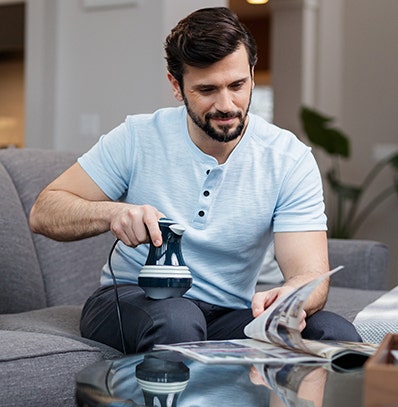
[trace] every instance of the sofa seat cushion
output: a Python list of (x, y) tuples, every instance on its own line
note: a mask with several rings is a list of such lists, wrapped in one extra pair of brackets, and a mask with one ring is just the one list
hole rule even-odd
[(356, 316), (362, 309), (385, 293), (385, 290), (369, 290), (353, 288), (340, 287), (330, 286), (328, 299), (324, 309), (334, 312), (344, 317), (352, 323)]
[(81, 337), (79, 327), (82, 306), (56, 306), (32, 311), (15, 314), (4, 314), (0, 315), (0, 330), (32, 332), (46, 334), (63, 336), (88, 345), (93, 347), (102, 352), (104, 358), (113, 358), (122, 356), (120, 352), (104, 344)]
[(35, 332), (40, 333), (45, 333), (70, 337), (80, 336), (79, 327), (80, 316), (82, 307), (80, 306), (59, 306), (55, 307), (51, 307), (25, 312), (13, 314), (0, 314), (0, 329), (3, 330)]
[(1, 366), (0, 375), (2, 386), (0, 394), (0, 406), (53, 406), (57, 405), (68, 406), (75, 406), (75, 374), (86, 366), (102, 359), (102, 355), (100, 351), (86, 344), (61, 336), (19, 331), (0, 331), (0, 358)]

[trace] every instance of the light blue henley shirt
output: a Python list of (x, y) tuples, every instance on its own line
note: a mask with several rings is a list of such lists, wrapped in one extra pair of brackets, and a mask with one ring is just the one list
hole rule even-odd
[[(193, 276), (193, 285), (185, 296), (217, 305), (236, 309), (249, 307), (266, 249), (273, 238), (273, 232), (284, 232), (326, 230), (322, 185), (319, 170), (310, 149), (301, 142), (291, 133), (268, 123), (258, 116), (249, 114), (249, 123), (243, 137), (224, 164), (219, 165), (215, 158), (204, 153), (192, 142), (187, 129), (187, 111), (182, 107), (161, 109), (152, 114), (128, 116), (124, 123), (100, 138), (99, 142), (78, 160), (81, 166), (108, 197), (113, 200), (121, 200), (137, 205), (150, 204), (186, 228), (182, 241), (183, 257)], [(119, 243), (111, 259), (118, 283), (137, 283), (138, 275), (147, 257), (148, 245), (141, 245), (134, 249)], [(102, 269), (101, 285), (113, 284), (107, 265)]]

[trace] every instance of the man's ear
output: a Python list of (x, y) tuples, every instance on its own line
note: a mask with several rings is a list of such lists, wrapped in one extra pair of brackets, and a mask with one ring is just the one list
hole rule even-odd
[(178, 82), (173, 75), (169, 72), (167, 73), (167, 77), (171, 84), (174, 96), (179, 102), (183, 101), (183, 98), (181, 90)]

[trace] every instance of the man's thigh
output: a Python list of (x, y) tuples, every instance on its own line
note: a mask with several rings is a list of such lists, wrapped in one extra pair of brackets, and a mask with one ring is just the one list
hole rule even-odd
[[(206, 339), (207, 332), (205, 319), (201, 310), (190, 300), (183, 298), (171, 298), (163, 300), (154, 300), (146, 297), (142, 289), (134, 285), (120, 285), (118, 289), (118, 294), (123, 332), (127, 353), (134, 353), (146, 351), (152, 348), (154, 344), (202, 340)], [(83, 310), (81, 324), (82, 335), (86, 337), (109, 345), (122, 351), (122, 341), (116, 304), (116, 295), (113, 287), (109, 287), (98, 290), (88, 299)]]
[(307, 324), (305, 329), (302, 332), (302, 337), (306, 339), (319, 340), (336, 340), (345, 341), (362, 342), (361, 338), (353, 324), (339, 315), (329, 311), (318, 311), (306, 319)]
[(248, 337), (244, 333), (244, 327), (254, 319), (252, 313), (251, 309), (244, 309), (242, 310), (230, 310), (208, 322), (207, 331), (208, 329), (208, 340), (219, 340), (240, 339), (244, 339)]

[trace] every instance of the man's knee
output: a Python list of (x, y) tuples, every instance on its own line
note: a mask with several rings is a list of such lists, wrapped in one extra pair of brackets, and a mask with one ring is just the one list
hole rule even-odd
[(142, 330), (140, 338), (137, 344), (137, 353), (151, 349), (156, 344), (166, 344), (191, 341), (199, 341), (207, 339), (207, 331), (206, 322), (203, 313), (194, 303), (187, 299), (183, 298), (171, 298), (163, 300), (156, 300), (150, 308), (150, 323), (147, 323), (146, 328)]
[(327, 311), (319, 311), (307, 318), (307, 325), (302, 333), (302, 337), (306, 339), (321, 340), (334, 340), (347, 341), (362, 342), (362, 339), (351, 322), (334, 313)]

